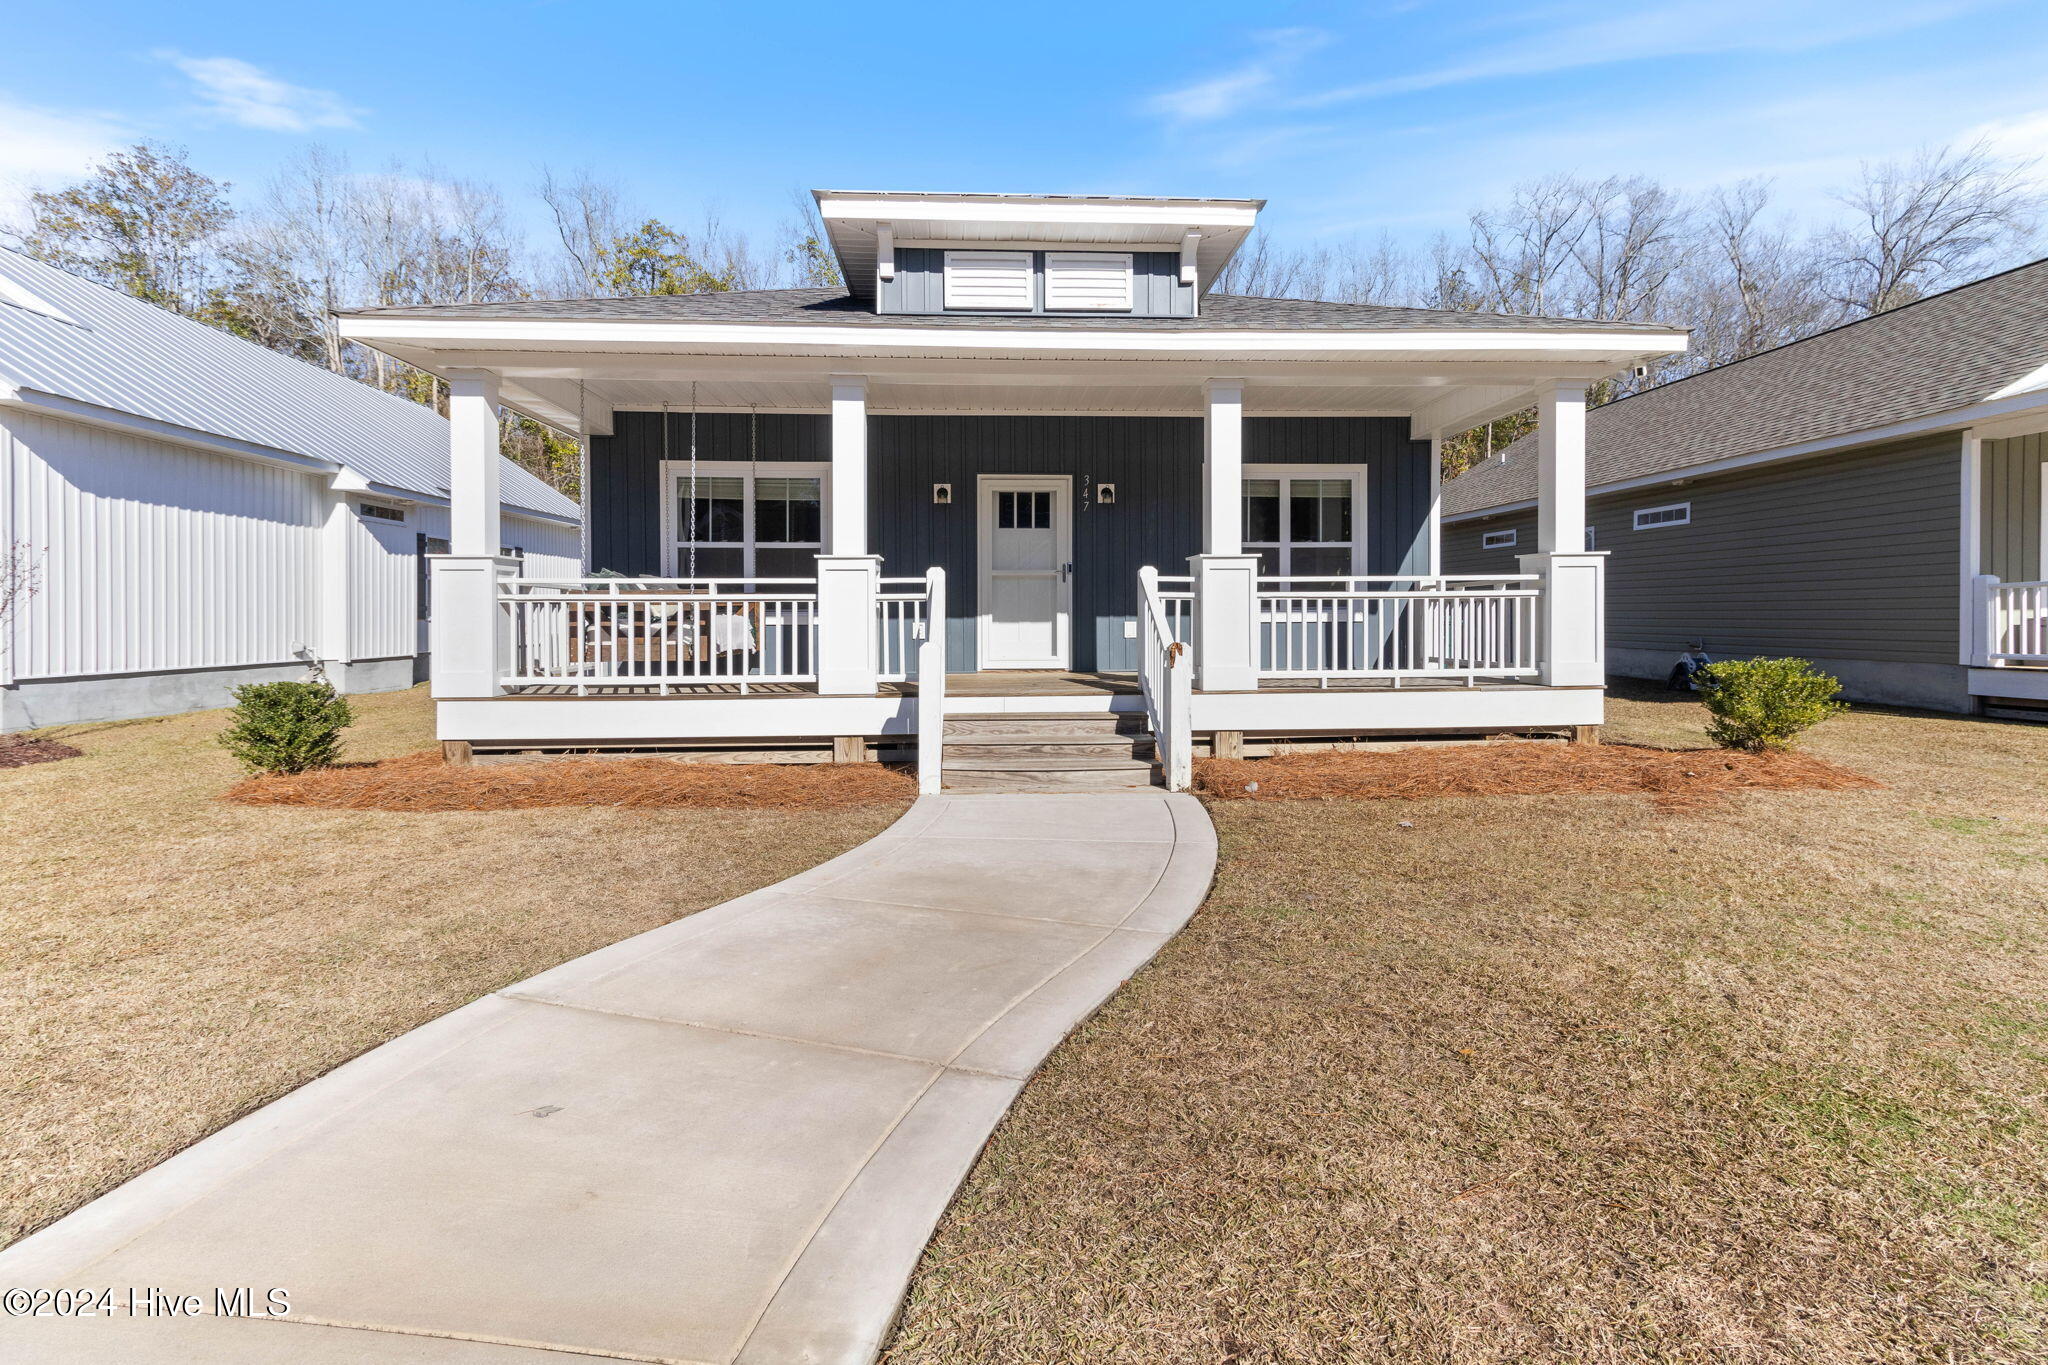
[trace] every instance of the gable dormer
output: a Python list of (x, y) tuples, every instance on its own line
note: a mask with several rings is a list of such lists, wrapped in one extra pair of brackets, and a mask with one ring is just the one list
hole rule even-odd
[(1187, 317), (1199, 315), (1201, 297), (1248, 234), (1264, 201), (1144, 198), (1115, 196), (1049, 196), (815, 191), (820, 213), (851, 294), (872, 302), (878, 313), (908, 315)]

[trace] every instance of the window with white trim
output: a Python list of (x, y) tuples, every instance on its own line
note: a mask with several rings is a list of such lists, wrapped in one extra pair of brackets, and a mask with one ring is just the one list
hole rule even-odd
[(709, 578), (802, 578), (816, 575), (816, 557), (822, 550), (829, 466), (820, 463), (700, 461), (693, 483), (688, 461), (665, 461), (666, 491), (664, 514), (666, 572), (670, 575)]
[(1517, 532), (1514, 528), (1505, 530), (1487, 531), (1482, 534), (1481, 545), (1483, 549), (1502, 549), (1515, 547), (1517, 543)]
[(1034, 278), (1033, 255), (1030, 251), (947, 251), (944, 257), (943, 305), (950, 310), (1031, 312), (1034, 306)]
[(1633, 512), (1633, 528), (1639, 530), (1690, 524), (1690, 501), (1682, 503), (1637, 509)]
[(1047, 252), (1045, 256), (1044, 308), (1049, 311), (1131, 311), (1134, 305), (1133, 254), (1128, 252)]
[(359, 515), (367, 519), (396, 523), (406, 522), (406, 510), (401, 506), (363, 501), (357, 504)]
[(1262, 575), (1277, 576), (1353, 575), (1360, 555), (1357, 476), (1336, 469), (1304, 473), (1259, 470), (1254, 466), (1243, 481), (1243, 549), (1260, 557)]
[(1595, 551), (1597, 542), (1597, 529), (1592, 525), (1587, 525), (1584, 529), (1584, 549), (1589, 552)]

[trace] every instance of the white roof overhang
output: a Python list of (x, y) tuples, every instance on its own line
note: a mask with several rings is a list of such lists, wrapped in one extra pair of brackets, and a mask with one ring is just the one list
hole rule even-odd
[(1254, 227), (1264, 200), (1111, 196), (874, 192), (814, 190), (822, 222), (851, 294), (861, 298), (873, 298), (881, 230), (887, 227), (896, 246), (950, 244), (1103, 246), (1177, 251), (1194, 232), (1197, 290), (1205, 292)]
[(1527, 404), (1531, 390), (1548, 382), (1594, 382), (1635, 364), (1684, 349), (1685, 334), (1594, 330), (1284, 331), (908, 327), (795, 324), (391, 317), (366, 313), (341, 319), (342, 334), (432, 373), (479, 369), (496, 375), (507, 405), (574, 434), (605, 434), (614, 409), (687, 404), (708, 408), (824, 411), (834, 375), (864, 375), (875, 412), (983, 411), (1199, 414), (1203, 383), (1218, 376), (1245, 380), (1247, 410), (1255, 414), (1399, 415), (1412, 417), (1418, 435), (1457, 430)]

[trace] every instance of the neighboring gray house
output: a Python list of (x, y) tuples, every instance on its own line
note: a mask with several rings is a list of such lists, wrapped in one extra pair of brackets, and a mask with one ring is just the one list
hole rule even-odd
[[(432, 411), (9, 251), (0, 250), (0, 554), (36, 587), (0, 620), (0, 731), (155, 715), (227, 704), (237, 683), (301, 677), (316, 659), (343, 691), (407, 688), (424, 671), (425, 553), (448, 548), (449, 423)], [(578, 508), (523, 469), (501, 460), (502, 546), (542, 574), (580, 570)]]
[[(1665, 678), (1687, 642), (1704, 640), (1713, 657), (1790, 655), (1808, 658), (1842, 678), (1849, 697), (1962, 712), (2048, 703), (2048, 576), (2041, 530), (2048, 426), (2048, 261), (2038, 262), (1591, 410), (1586, 425), (1589, 547), (1608, 554), (1607, 660), (1623, 676)], [(1443, 503), (1446, 571), (1492, 574), (1512, 569), (1533, 534), (1536, 444), (1527, 438), (1447, 484)]]

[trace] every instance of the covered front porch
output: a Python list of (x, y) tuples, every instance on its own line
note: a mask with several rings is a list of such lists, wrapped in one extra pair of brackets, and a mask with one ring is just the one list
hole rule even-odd
[[(1584, 549), (1584, 387), (1644, 340), (1534, 334), (1288, 338), (1210, 338), (1044, 335), (974, 344), (1021, 353), (961, 360), (931, 336), (862, 340), (859, 374), (842, 351), (806, 356), (788, 331), (757, 339), (753, 351), (721, 340), (517, 324), (456, 342), (461, 321), (391, 319), (375, 344), (444, 375), (452, 391), (454, 550), (434, 563), (433, 680), (441, 737), (453, 746), (601, 747), (785, 738), (917, 742), (925, 783), (937, 786), (948, 717), (1112, 712), (1142, 715), (1166, 783), (1182, 788), (1197, 745), (1239, 735), (1451, 733), (1590, 727), (1601, 721), (1601, 555)], [(1439, 572), (1436, 463), (1441, 436), (1534, 402), (1541, 414), (1541, 531), (1513, 575), (1456, 578)], [(587, 448), (585, 576), (530, 578), (495, 548), (495, 412), (503, 404), (577, 431)], [(1181, 343), (1135, 360), (1147, 339)]]

